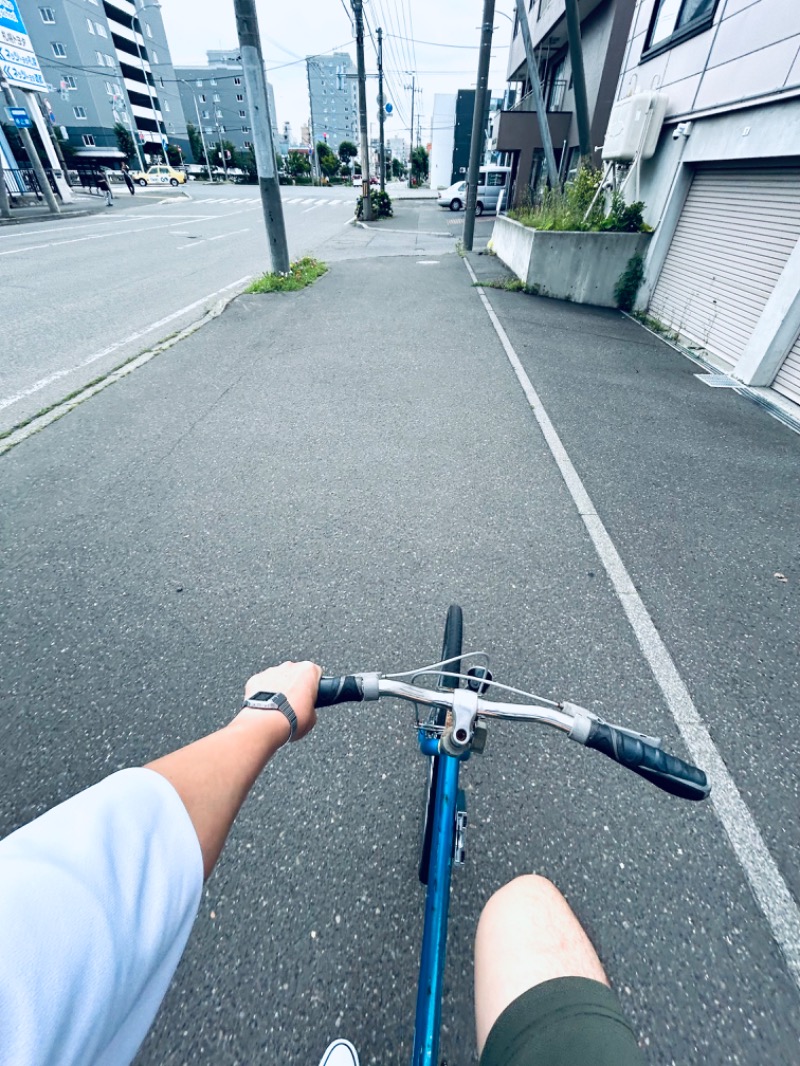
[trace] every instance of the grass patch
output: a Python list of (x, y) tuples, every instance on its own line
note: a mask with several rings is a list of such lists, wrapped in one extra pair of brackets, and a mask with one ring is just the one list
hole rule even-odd
[(530, 203), (508, 211), (508, 217), (536, 230), (553, 231), (651, 232), (651, 228), (644, 223), (642, 215), (644, 204), (640, 201), (628, 205), (617, 191), (612, 193), (608, 207), (602, 194), (596, 197), (602, 181), (602, 172), (598, 169), (584, 164), (579, 170), (573, 182), (562, 188), (546, 188), (535, 205)]
[(310, 257), (304, 257), (290, 265), (289, 271), (285, 273), (266, 273), (256, 280), (245, 290), (245, 294), (255, 294), (298, 291), (308, 286), (327, 272), (328, 268), (326, 264)]
[(499, 289), (510, 292), (531, 292), (521, 279), (514, 277), (502, 278), (483, 280), (473, 283), (475, 287), (487, 287), (495, 289)]
[(681, 338), (679, 332), (647, 314), (643, 312), (631, 311), (630, 316), (666, 340), (677, 344)]

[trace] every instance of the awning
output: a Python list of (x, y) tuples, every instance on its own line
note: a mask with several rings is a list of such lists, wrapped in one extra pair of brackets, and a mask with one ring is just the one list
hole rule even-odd
[(74, 152), (75, 157), (91, 159), (92, 158), (100, 158), (122, 160), (126, 160), (128, 156), (117, 147), (110, 147), (94, 146), (76, 149)]

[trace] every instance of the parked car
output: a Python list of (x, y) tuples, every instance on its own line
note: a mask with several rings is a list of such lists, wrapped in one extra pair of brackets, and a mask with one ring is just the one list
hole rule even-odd
[[(485, 211), (496, 211), (501, 194), (510, 181), (510, 168), (490, 165), (481, 168), (479, 173), (476, 208), (476, 214), (480, 215)], [(466, 182), (462, 180), (455, 183), (440, 193), (438, 199), (439, 206), (448, 208), (452, 211), (459, 211), (465, 207), (466, 199)]]
[(164, 185), (168, 184), (175, 187), (186, 182), (187, 178), (185, 172), (166, 165), (152, 165), (145, 171), (131, 171), (131, 177), (139, 186), (158, 185)]

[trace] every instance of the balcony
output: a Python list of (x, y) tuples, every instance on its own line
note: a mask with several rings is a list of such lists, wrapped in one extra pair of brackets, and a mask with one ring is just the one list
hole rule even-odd
[[(497, 125), (496, 149), (500, 152), (511, 152), (515, 154), (514, 199), (517, 203), (527, 187), (533, 165), (534, 157), (544, 149), (532, 94), (527, 94), (512, 109), (501, 111)], [(562, 150), (569, 137), (572, 120), (572, 111), (547, 110), (547, 121), (557, 161), (560, 165)], [(555, 100), (551, 87), (549, 99)]]

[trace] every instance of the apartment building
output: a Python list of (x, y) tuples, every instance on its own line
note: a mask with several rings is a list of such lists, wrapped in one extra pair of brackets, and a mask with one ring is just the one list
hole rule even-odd
[[(155, 0), (83, 0), (54, 0), (43, 6), (32, 0), (21, 0), (20, 6), (43, 73), (51, 88), (47, 98), (56, 124), (79, 160), (110, 163), (123, 159), (113, 128), (118, 122), (130, 132), (145, 163), (163, 158), (164, 145), (171, 141), (150, 59), (151, 38), (144, 35), (138, 8), (147, 8), (147, 20), (154, 19), (153, 11), (159, 7)], [(171, 70), (169, 50), (159, 17), (161, 48), (158, 57), (163, 70)], [(173, 136), (179, 144), (186, 128), (177, 114)]]
[(641, 162), (637, 195), (645, 202), (645, 218), (655, 229), (646, 263), (646, 278), (638, 303), (708, 361), (742, 383), (769, 391), (770, 402), (800, 404), (800, 3), (789, 0), (638, 0), (620, 77), (620, 101), (647, 89), (664, 96), (667, 113), (653, 157)]
[[(526, 15), (546, 110), (546, 117), (560, 178), (565, 179), (574, 173), (580, 156), (571, 60), (568, 46), (564, 0), (530, 0)], [(593, 150), (602, 143), (617, 89), (621, 65), (637, 0), (578, 0), (578, 6), (590, 128), (590, 141), (595, 162), (599, 162), (599, 153)], [(518, 204), (547, 180), (544, 149), (518, 15), (514, 21), (507, 76), (513, 100), (492, 121), (492, 151), (510, 158), (512, 169), (512, 202)]]
[(325, 141), (333, 151), (337, 152), (341, 142), (347, 140), (359, 145), (359, 131), (357, 85), (357, 71), (349, 53), (335, 53), (327, 56), (310, 56), (306, 58), (311, 114), (311, 136), (314, 143)]
[[(206, 66), (179, 66), (174, 69), (186, 122), (196, 126), (201, 125), (208, 141), (216, 143), (222, 140), (228, 141), (239, 150), (247, 150), (253, 146), (252, 122), (239, 50), (208, 50)], [(269, 112), (274, 145), (278, 146), (279, 138), (273, 87), (267, 82)]]

